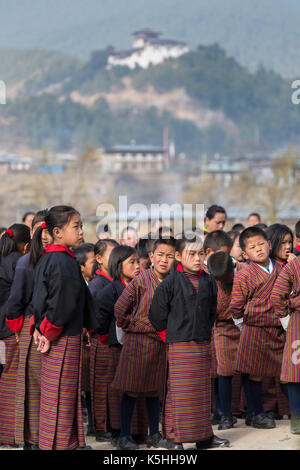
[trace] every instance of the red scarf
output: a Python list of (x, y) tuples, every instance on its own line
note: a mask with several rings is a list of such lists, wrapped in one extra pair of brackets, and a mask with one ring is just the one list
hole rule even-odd
[[(185, 272), (181, 264), (178, 264), (177, 269), (177, 271), (183, 273)], [(191, 273), (196, 276), (200, 276), (202, 274), (203, 270), (201, 269), (196, 273)]]
[(97, 269), (95, 273), (95, 274), (104, 276), (105, 277), (110, 281), (112, 281), (112, 278), (105, 273), (104, 271)]
[(67, 253), (75, 259), (76, 259), (76, 257), (72, 250), (65, 246), (58, 244), (51, 244), (45, 247), (45, 252), (47, 253), (52, 252), (56, 252), (58, 251)]

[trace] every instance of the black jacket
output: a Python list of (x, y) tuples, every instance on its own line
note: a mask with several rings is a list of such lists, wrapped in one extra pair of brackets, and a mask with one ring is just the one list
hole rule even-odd
[(120, 344), (117, 339), (116, 332), (116, 321), (114, 315), (114, 306), (119, 297), (122, 293), (125, 288), (124, 284), (120, 280), (115, 280), (101, 290), (98, 298), (99, 302), (98, 306), (96, 309), (96, 318), (97, 324), (96, 331), (99, 335), (103, 335), (108, 334), (108, 342), (109, 346), (116, 345)]
[(18, 252), (13, 252), (4, 258), (3, 258), (0, 264), (0, 339), (10, 336), (14, 334), (8, 327), (6, 323), (7, 302), (10, 295), (10, 292), (14, 277), (17, 262), (22, 255)]
[[(93, 301), (94, 305), (94, 309), (95, 313), (99, 308), (100, 302), (100, 296), (103, 289), (104, 288), (109, 285), (112, 281), (105, 276), (101, 274), (96, 274), (96, 276), (89, 282), (88, 287), (92, 296)], [(91, 335), (94, 338), (98, 337), (97, 336), (96, 332), (92, 332)]]
[(186, 275), (176, 271), (166, 278), (156, 289), (149, 312), (149, 320), (158, 333), (166, 330), (166, 342), (170, 343), (194, 341), (210, 341), (211, 337), (211, 330), (216, 318), (217, 298), (217, 286), (213, 277), (203, 271), (199, 278), (199, 288), (198, 293)]
[(7, 319), (11, 321), (18, 320), (20, 317), (31, 316), (31, 301), (33, 292), (34, 276), (34, 270), (30, 263), (30, 254), (26, 254), (19, 259), (16, 265), (14, 278), (7, 303)]
[[(34, 289), (32, 299), (32, 310), (35, 320), (35, 326), (51, 341), (55, 339), (59, 336), (68, 336), (81, 334), (84, 327), (89, 330), (94, 329), (96, 325), (93, 301), (89, 290), (82, 276), (79, 264), (72, 256), (65, 252), (54, 251), (43, 255), (37, 264), (34, 273)], [(45, 334), (45, 328), (49, 334)]]

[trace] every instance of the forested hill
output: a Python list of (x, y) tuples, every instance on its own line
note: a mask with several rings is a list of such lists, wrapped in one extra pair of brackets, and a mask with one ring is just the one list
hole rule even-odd
[(273, 69), (285, 77), (295, 77), (300, 74), (299, 46), (300, 40), (299, 15), (299, 0), (130, 0), (116, 0), (112, 1), (96, 0), (0, 0), (1, 23), (0, 36), (0, 48), (18, 48), (55, 50), (86, 59), (93, 50), (103, 49), (112, 44), (117, 48), (127, 48), (131, 45), (133, 32), (140, 28), (149, 27), (162, 32), (165, 37), (186, 41), (192, 50), (199, 44), (207, 45), (217, 43), (242, 64), (254, 71), (261, 62), (267, 69)]
[(131, 71), (124, 66), (106, 70), (106, 62), (110, 49), (95, 51), (86, 62), (56, 59), (51, 56), (52, 67), (46, 62), (37, 75), (25, 82), (25, 92), (19, 94), (19, 98), (9, 101), (7, 105), (0, 107), (0, 129), (2, 142), (21, 142), (37, 148), (45, 146), (59, 150), (68, 149), (81, 149), (88, 144), (107, 146), (129, 142), (161, 144), (163, 128), (168, 126), (170, 138), (174, 140), (177, 151), (188, 153), (193, 159), (204, 153), (232, 151), (239, 146), (256, 146), (270, 149), (299, 142), (300, 108), (291, 102), (291, 81), (261, 67), (255, 72), (251, 72), (231, 57), (217, 44), (209, 46), (200, 46), (175, 60), (171, 60), (159, 66)]

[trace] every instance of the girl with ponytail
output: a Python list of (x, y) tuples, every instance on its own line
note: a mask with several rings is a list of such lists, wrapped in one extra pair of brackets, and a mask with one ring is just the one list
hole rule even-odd
[(0, 444), (15, 446), (14, 427), (15, 399), (16, 377), (17, 373), (19, 348), (15, 338), (14, 332), (8, 327), (5, 320), (6, 316), (7, 303), (14, 278), (17, 261), (27, 252), (30, 241), (30, 229), (26, 226), (22, 224), (14, 224), (5, 231), (0, 240), (0, 339), (3, 343), (5, 347), (5, 363), (0, 380)]
[[(37, 351), (35, 342), (33, 337), (30, 333), (31, 303), (33, 291), (34, 275), (34, 269), (30, 262), (32, 254), (32, 245), (30, 252), (26, 254), (18, 260), (16, 267), (15, 274), (7, 304), (6, 322), (8, 326), (16, 335), (16, 340), (19, 344), (19, 359), (17, 375), (15, 407), (15, 440), (16, 444), (21, 445), (27, 450), (33, 450), (38, 449), (38, 439), (40, 395), (41, 354)], [(40, 254), (52, 240), (45, 226), (45, 218), (49, 210), (43, 210), (38, 212), (33, 219), (30, 233), (31, 237), (35, 237), (36, 232), (41, 229), (42, 231), (41, 237), (42, 245), (40, 248)], [(35, 336), (37, 341), (38, 332), (36, 330)]]
[[(88, 288), (82, 276), (80, 267), (72, 250), (83, 243), (83, 234), (81, 216), (74, 208), (67, 206), (55, 206), (49, 210), (45, 220), (47, 230), (53, 239), (53, 243), (45, 247), (44, 254), (35, 257), (34, 288), (32, 302), (32, 310), (34, 317), (34, 323), (40, 334), (38, 349), (42, 354), (39, 444), (40, 450), (63, 450), (86, 449), (83, 426), (81, 400), (81, 335), (84, 327), (90, 330), (95, 328), (93, 305)], [(38, 229), (33, 245), (33, 250), (41, 245), (42, 231)]]

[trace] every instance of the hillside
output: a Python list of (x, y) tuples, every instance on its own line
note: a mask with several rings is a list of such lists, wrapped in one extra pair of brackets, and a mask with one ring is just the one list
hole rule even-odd
[(300, 40), (299, 17), (299, 0), (242, 0), (155, 0), (116, 0), (112, 2), (93, 0), (41, 0), (37, 2), (33, 0), (0, 0), (0, 11), (5, 13), (5, 21), (1, 22), (0, 37), (0, 48), (16, 48), (56, 50), (82, 58), (86, 60), (91, 51), (113, 45), (117, 48), (126, 48), (131, 46), (132, 32), (147, 26), (163, 32), (164, 36), (186, 41), (192, 50), (199, 44), (207, 45), (217, 42), (242, 64), (254, 71), (261, 62), (268, 69), (272, 69), (286, 77), (297, 77), (300, 73), (300, 66), (298, 45)]

